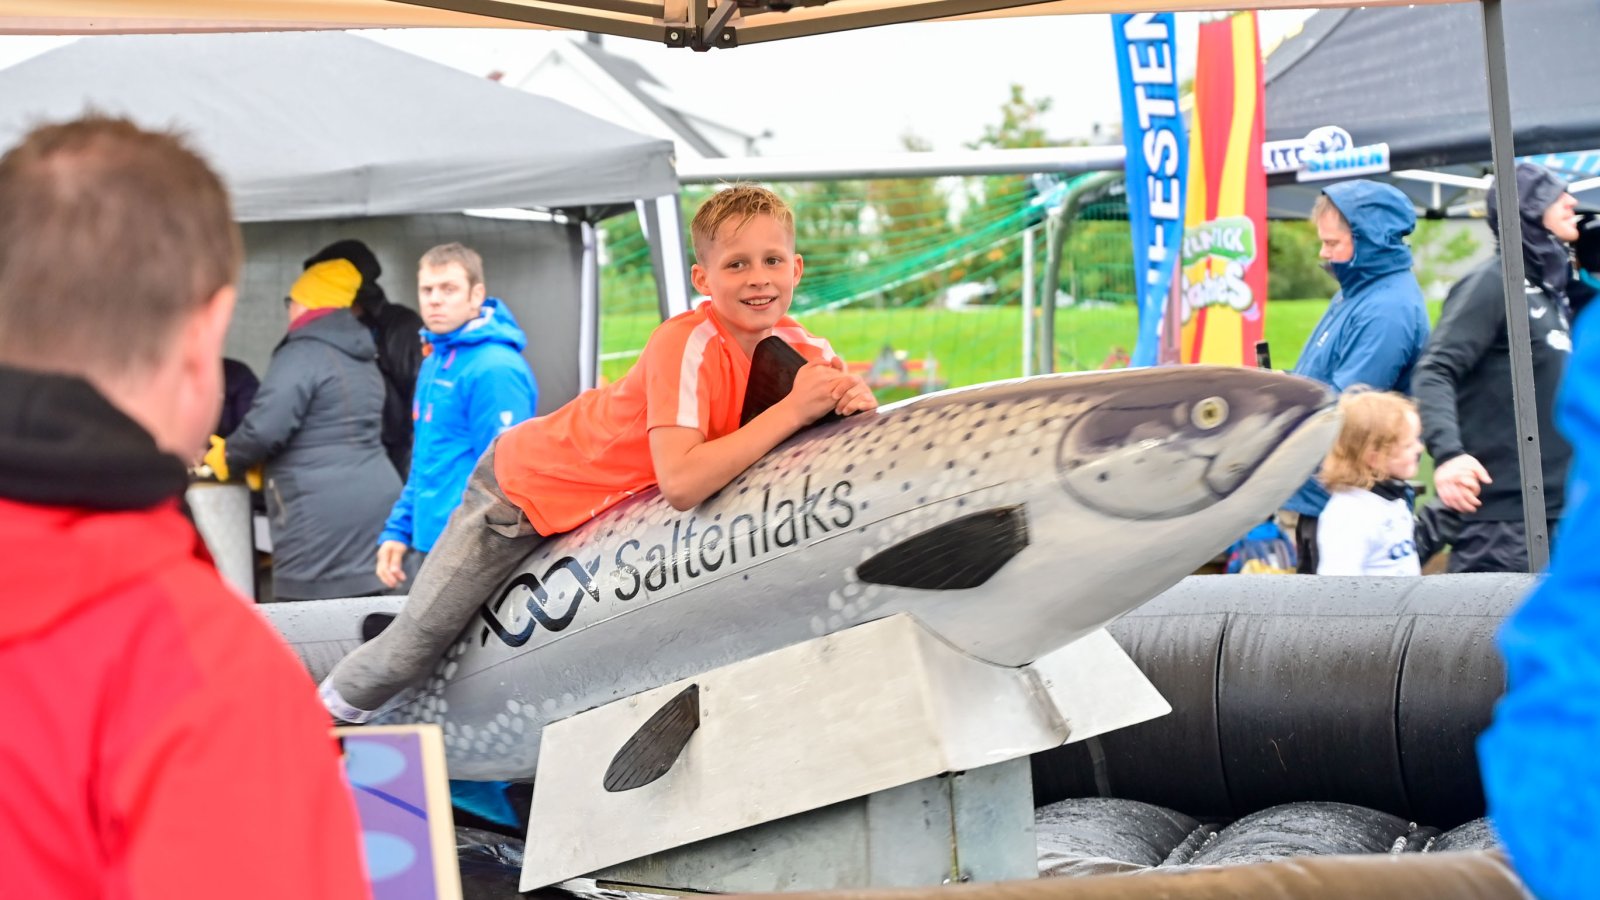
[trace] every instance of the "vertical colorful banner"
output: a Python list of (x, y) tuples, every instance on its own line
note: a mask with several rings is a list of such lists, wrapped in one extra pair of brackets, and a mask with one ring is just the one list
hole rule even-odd
[(1254, 344), (1261, 339), (1264, 321), (1267, 281), (1266, 183), (1261, 154), (1264, 126), (1261, 57), (1254, 11), (1200, 25), (1195, 84), (1195, 109), (1191, 124), (1186, 229), (1182, 250), (1181, 330), (1178, 341), (1181, 362), (1254, 366)]
[(1123, 133), (1126, 150), (1125, 177), (1127, 203), (1135, 266), (1139, 330), (1130, 365), (1147, 366), (1157, 362), (1163, 316), (1184, 229), (1184, 182), (1187, 172), (1187, 143), (1178, 106), (1178, 79), (1175, 56), (1174, 14), (1170, 13), (1114, 14), (1112, 21), (1123, 112)]

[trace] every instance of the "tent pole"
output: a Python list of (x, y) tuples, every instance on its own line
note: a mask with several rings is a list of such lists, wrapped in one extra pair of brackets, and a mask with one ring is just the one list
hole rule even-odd
[(1034, 368), (1035, 374), (1046, 374), (1055, 372), (1055, 351), (1054, 323), (1056, 308), (1056, 297), (1059, 290), (1059, 275), (1064, 246), (1068, 212), (1062, 207), (1046, 219), (1047, 258), (1042, 295), (1039, 299), (1039, 320), (1035, 348), (1037, 357)]
[(684, 244), (684, 225), (681, 213), (680, 193), (675, 193), (655, 198), (659, 228), (656, 241), (661, 249), (664, 276), (665, 296), (664, 319), (689, 310), (692, 306), (690, 276), (686, 261), (686, 248)]
[(578, 383), (580, 392), (598, 384), (600, 279), (597, 229), (591, 221), (581, 221), (579, 225), (582, 247), (582, 260), (580, 276), (580, 309), (578, 363)]
[(1514, 419), (1517, 434), (1529, 571), (1536, 573), (1548, 566), (1549, 541), (1535, 400), (1528, 307), (1524, 287), (1524, 264), (1521, 251), (1521, 225), (1515, 171), (1515, 156), (1509, 95), (1503, 8), (1503, 0), (1481, 0), (1488, 86), (1491, 136), (1500, 237), (1507, 329), (1510, 353)]
[(652, 270), (657, 287), (659, 312), (663, 321), (689, 309), (689, 284), (688, 273), (684, 266), (684, 252), (678, 194), (674, 193), (656, 198), (635, 200), (640, 223), (650, 251)]

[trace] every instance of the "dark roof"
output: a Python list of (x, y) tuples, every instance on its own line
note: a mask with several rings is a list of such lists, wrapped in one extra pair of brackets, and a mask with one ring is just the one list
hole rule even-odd
[(606, 51), (598, 43), (587, 41), (574, 42), (574, 46), (587, 56), (702, 155), (709, 158), (720, 158), (725, 156), (684, 114), (658, 101), (652, 93), (642, 88), (644, 84), (666, 87), (638, 62)]
[[(1476, 178), (1491, 172), (1487, 93), (1481, 17), (1477, 4), (1429, 5), (1321, 10), (1307, 19), (1301, 32), (1284, 41), (1268, 58), (1265, 72), (1266, 140), (1298, 139), (1319, 126), (1334, 125), (1348, 130), (1355, 144), (1389, 143), (1392, 170), (1421, 169)], [(1600, 63), (1590, 44), (1600, 31), (1600, 4), (1592, 0), (1539, 0), (1506, 9), (1507, 52), (1517, 153), (1522, 156), (1600, 147)], [(1297, 183), (1293, 174), (1269, 176), (1269, 217), (1303, 218), (1329, 180)], [(1458, 186), (1433, 184), (1381, 175), (1360, 175), (1393, 184), (1433, 216), (1482, 194)]]
[[(1267, 141), (1301, 138), (1314, 128), (1332, 124), (1348, 130), (1357, 145), (1389, 143), (1392, 169), (1431, 168), (1490, 159), (1488, 106), (1481, 16), (1478, 3), (1326, 9), (1311, 15), (1300, 34), (1285, 41), (1268, 59), (1265, 76)], [(1600, 4), (1593, 0), (1541, 0), (1507, 5), (1504, 14), (1511, 99), (1518, 155), (1550, 153), (1600, 146), (1600, 58), (1594, 42), (1600, 33)]]

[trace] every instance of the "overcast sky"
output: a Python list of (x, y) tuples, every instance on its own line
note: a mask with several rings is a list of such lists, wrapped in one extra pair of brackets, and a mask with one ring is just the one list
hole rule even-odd
[[(1109, 16), (1083, 15), (897, 25), (696, 53), (636, 40), (605, 37), (605, 48), (640, 60), (691, 111), (751, 134), (773, 133), (759, 145), (764, 155), (899, 151), (903, 134), (913, 133), (940, 150), (958, 150), (997, 121), (1011, 83), (1022, 84), (1029, 98), (1051, 98), (1053, 106), (1045, 121), (1048, 134), (1058, 138), (1087, 136), (1096, 123), (1115, 123), (1120, 116)], [(396, 47), (481, 76), (498, 69), (515, 78), (527, 70), (552, 40), (572, 39), (559, 33), (518, 30), (391, 30), (359, 32)], [(8, 65), (65, 42), (60, 38), (0, 37), (0, 65)], [(1310, 10), (1259, 13), (1264, 47), (1298, 27)], [(1192, 72), (1197, 14), (1179, 15), (1179, 67)]]
[[(638, 59), (693, 111), (749, 133), (773, 132), (761, 145), (763, 155), (894, 151), (901, 148), (900, 136), (909, 132), (931, 142), (936, 150), (957, 150), (981, 136), (985, 125), (997, 123), (1011, 83), (1022, 84), (1028, 97), (1053, 99), (1046, 130), (1054, 137), (1086, 137), (1096, 122), (1117, 122), (1120, 112), (1109, 16), (1085, 15), (907, 24), (756, 44), (727, 51), (698, 53), (635, 40), (605, 37), (605, 48)], [(394, 46), (479, 74), (499, 69), (514, 77), (527, 69), (554, 35), (507, 31), (482, 32), (469, 37), (448, 32), (391, 30), (365, 33)], [(1299, 26), (1310, 10), (1259, 13), (1264, 46)], [(1198, 15), (1179, 15), (1179, 66), (1191, 72)]]

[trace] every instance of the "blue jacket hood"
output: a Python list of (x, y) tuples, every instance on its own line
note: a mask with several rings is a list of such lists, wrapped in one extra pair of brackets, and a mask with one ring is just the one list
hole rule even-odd
[(489, 297), (483, 303), (478, 316), (454, 331), (444, 334), (436, 334), (424, 328), (421, 332), (423, 340), (434, 345), (434, 352), (446, 350), (462, 346), (495, 342), (504, 344), (521, 353), (527, 343), (526, 336), (509, 309), (498, 298)]
[(1391, 185), (1365, 180), (1355, 180), (1329, 185), (1323, 192), (1350, 223), (1355, 253), (1349, 262), (1332, 264), (1333, 272), (1347, 298), (1352, 298), (1370, 284), (1386, 275), (1412, 269), (1412, 254), (1403, 239), (1415, 229), (1416, 217), (1411, 203), (1401, 191)]

